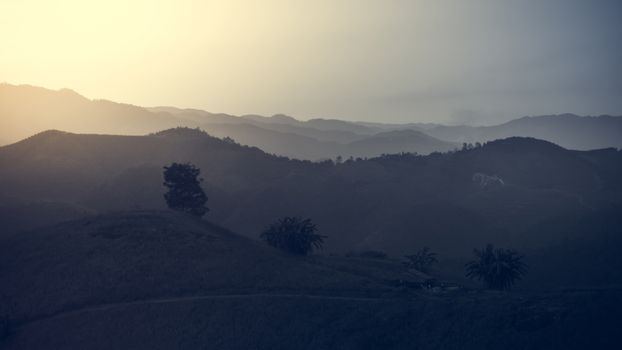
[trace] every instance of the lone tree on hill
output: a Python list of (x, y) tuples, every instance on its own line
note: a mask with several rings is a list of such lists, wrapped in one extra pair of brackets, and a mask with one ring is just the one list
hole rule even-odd
[(466, 276), (472, 279), (477, 279), (484, 282), (489, 289), (502, 290), (509, 290), (517, 280), (519, 280), (527, 273), (527, 267), (523, 260), (523, 256), (518, 254), (516, 251), (510, 249), (494, 248), (493, 244), (488, 244), (484, 249), (480, 250), (474, 249), (475, 260), (468, 262), (465, 266), (467, 271)]
[(174, 163), (167, 167), (165, 165), (163, 174), (165, 182), (162, 184), (169, 189), (164, 195), (168, 208), (201, 217), (209, 210), (205, 205), (207, 201), (207, 197), (199, 184), (204, 180), (199, 178), (200, 170), (190, 163), (184, 164)]
[(325, 237), (316, 233), (317, 229), (316, 225), (312, 223), (310, 218), (303, 220), (297, 217), (285, 217), (268, 226), (262, 233), (260, 237), (270, 245), (293, 254), (302, 255), (306, 255), (310, 253), (315, 249), (321, 249)]

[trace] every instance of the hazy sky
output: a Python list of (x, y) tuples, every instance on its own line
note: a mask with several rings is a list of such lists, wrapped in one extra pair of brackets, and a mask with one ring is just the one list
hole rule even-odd
[(304, 119), (314, 117), (337, 117), (342, 119), (396, 122), (420, 121), (488, 123), (526, 115), (562, 113), (622, 115), (622, 1), (576, 0), (473, 0), (437, 1), (345, 0), (175, 1), (0, 0), (0, 81), (54, 88), (71, 88), (90, 98), (102, 98), (146, 106), (167, 105), (200, 108), (215, 112), (264, 114), (285, 113)]

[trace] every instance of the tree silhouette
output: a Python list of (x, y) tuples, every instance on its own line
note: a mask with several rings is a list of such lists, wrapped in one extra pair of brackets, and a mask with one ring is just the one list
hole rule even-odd
[(306, 255), (310, 253), (315, 249), (321, 249), (325, 237), (316, 233), (317, 229), (316, 225), (312, 223), (310, 219), (303, 220), (297, 217), (285, 217), (268, 226), (262, 233), (260, 237), (270, 245), (293, 254), (302, 255)]
[(438, 262), (437, 257), (436, 259), (437, 254), (431, 251), (428, 247), (424, 247), (416, 253), (411, 255), (406, 255), (407, 262), (404, 263), (406, 267), (415, 269), (425, 273), (429, 272), (431, 267), (434, 263)]
[(207, 201), (207, 197), (199, 184), (204, 180), (199, 178), (200, 170), (190, 163), (185, 164), (174, 163), (169, 166), (164, 168), (164, 181), (163, 185), (169, 189), (164, 195), (168, 208), (201, 217), (209, 210), (205, 205)]
[(516, 251), (510, 249), (494, 248), (493, 244), (488, 244), (484, 249), (480, 250), (474, 249), (475, 260), (468, 262), (465, 266), (467, 271), (466, 276), (472, 279), (476, 279), (484, 282), (489, 289), (502, 290), (507, 290), (511, 288), (516, 281), (521, 279), (526, 274), (527, 268), (523, 260), (523, 256), (518, 254)]

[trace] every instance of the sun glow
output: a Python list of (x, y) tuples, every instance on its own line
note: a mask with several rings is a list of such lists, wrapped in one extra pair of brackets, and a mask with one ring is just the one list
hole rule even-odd
[(304, 1), (268, 0), (164, 0), (160, 1), (0, 0), (0, 82), (37, 85), (56, 89), (71, 88), (91, 98), (102, 98), (142, 105), (174, 105), (237, 114), (254, 113), (268, 115), (282, 112), (300, 117), (337, 117), (347, 119), (397, 121), (464, 121), (472, 116), (477, 122), (512, 118), (527, 114), (543, 114), (570, 111), (581, 114), (619, 113), (622, 103), (618, 97), (622, 49), (615, 42), (622, 33), (613, 7), (586, 6), (584, 1), (511, 1), (503, 4), (487, 0), (469, 2), (406, 0), (384, 1), (362, 0), (326, 0)]

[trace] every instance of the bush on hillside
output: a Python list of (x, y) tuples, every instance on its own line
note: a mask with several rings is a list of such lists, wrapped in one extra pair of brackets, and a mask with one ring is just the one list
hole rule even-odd
[(484, 282), (487, 288), (498, 290), (508, 290), (519, 280), (526, 274), (527, 269), (526, 265), (523, 261), (523, 256), (518, 254), (516, 251), (510, 249), (494, 248), (493, 244), (488, 244), (484, 249), (480, 250), (474, 249), (475, 260), (469, 262), (465, 265), (467, 271), (466, 276), (472, 279), (476, 279)]
[(298, 255), (306, 255), (310, 253), (315, 249), (321, 249), (325, 237), (316, 233), (317, 229), (316, 225), (312, 223), (310, 219), (303, 219), (296, 217), (284, 217), (267, 227), (261, 234), (260, 238), (272, 246), (290, 253)]
[(432, 265), (438, 262), (437, 257), (436, 259), (437, 254), (431, 251), (428, 247), (424, 247), (416, 253), (411, 255), (407, 255), (404, 257), (408, 260), (404, 263), (407, 268), (412, 268), (425, 273), (429, 273)]

